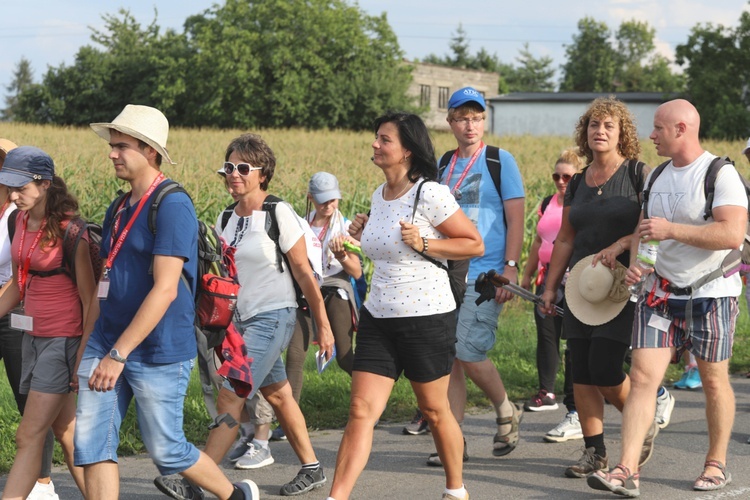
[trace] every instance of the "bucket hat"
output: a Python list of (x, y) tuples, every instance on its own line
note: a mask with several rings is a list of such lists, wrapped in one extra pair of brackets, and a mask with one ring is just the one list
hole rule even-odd
[(110, 130), (113, 129), (131, 136), (144, 142), (155, 149), (169, 164), (176, 164), (170, 157), (166, 147), (169, 129), (169, 122), (162, 112), (152, 107), (140, 105), (128, 104), (116, 118), (110, 123), (90, 123), (91, 128), (106, 141), (110, 141)]
[(46, 153), (38, 148), (30, 146), (21, 146), (10, 150), (7, 154), (0, 172), (0, 184), (11, 187), (22, 187), (34, 180), (52, 180), (54, 176), (54, 163), (51, 157)]
[(448, 108), (456, 108), (469, 102), (475, 102), (481, 106), (482, 110), (486, 110), (486, 103), (481, 93), (472, 87), (464, 87), (453, 93), (448, 104)]
[(311, 178), (309, 182), (309, 187), (308, 191), (316, 203), (321, 204), (325, 203), (331, 200), (342, 198), (337, 178), (332, 174), (325, 172), (316, 172)]
[(630, 295), (624, 281), (626, 269), (619, 261), (614, 271), (600, 262), (592, 268), (593, 254), (581, 259), (571, 270), (565, 288), (565, 297), (569, 309), (578, 320), (587, 325), (596, 326), (609, 322), (613, 319), (623, 310), (629, 299)]

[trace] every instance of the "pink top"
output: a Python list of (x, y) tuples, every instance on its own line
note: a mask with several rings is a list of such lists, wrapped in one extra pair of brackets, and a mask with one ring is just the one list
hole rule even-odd
[[(77, 287), (66, 273), (62, 273), (47, 277), (36, 276), (28, 274), (24, 304), (24, 314), (33, 318), (33, 330), (26, 332), (32, 335), (42, 337), (76, 337), (82, 335), (82, 307)], [(49, 271), (62, 266), (63, 253), (62, 246), (59, 241), (52, 247), (46, 246), (42, 250), (41, 243), (37, 245), (31, 257), (30, 270)], [(20, 212), (16, 219), (16, 228), (13, 238), (11, 253), (13, 264), (18, 266), (19, 247), (23, 228), (24, 215)], [(38, 231), (27, 231), (24, 240), (24, 247), (21, 253), (23, 259), (25, 259)], [(88, 241), (88, 236), (86, 231), (82, 237)]]
[(538, 253), (538, 268), (540, 269), (549, 263), (552, 255), (553, 245), (561, 226), (563, 207), (558, 201), (557, 193), (552, 197), (543, 214), (541, 211), (541, 205), (538, 213), (539, 219), (537, 226), (537, 233), (541, 239), (541, 244)]

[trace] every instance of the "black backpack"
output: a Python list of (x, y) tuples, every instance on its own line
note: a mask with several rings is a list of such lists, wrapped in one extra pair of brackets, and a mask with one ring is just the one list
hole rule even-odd
[[(98, 224), (88, 222), (78, 216), (70, 220), (62, 238), (63, 252), (62, 266), (48, 271), (29, 270), (29, 274), (40, 277), (46, 277), (61, 274), (67, 274), (76, 285), (75, 258), (78, 245), (85, 231), (88, 231), (89, 241), (89, 250), (95, 281), (99, 281), (104, 263), (100, 254), (102, 235), (102, 227)], [(16, 209), (8, 215), (8, 232), (11, 243), (15, 232), (16, 220), (20, 210)]]

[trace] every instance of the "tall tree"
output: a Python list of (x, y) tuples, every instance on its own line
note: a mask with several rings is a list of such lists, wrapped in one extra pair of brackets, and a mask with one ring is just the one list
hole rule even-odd
[(735, 28), (709, 24), (698, 24), (692, 30), (686, 43), (676, 47), (677, 63), (685, 67), (689, 98), (701, 113), (701, 133), (705, 136), (715, 138), (746, 138), (750, 133), (750, 51), (750, 13), (743, 11)]
[(23, 56), (13, 72), (13, 78), (11, 82), (6, 88), (7, 92), (6, 99), (6, 107), (2, 111), (1, 115), (3, 120), (11, 121), (17, 118), (19, 107), (19, 96), (33, 84), (33, 72), (30, 61)]
[(469, 49), (469, 39), (460, 22), (457, 30), (449, 44), (450, 49), (453, 51), (453, 57), (451, 61), (451, 66), (461, 68), (466, 68), (471, 67), (473, 61)]
[(510, 91), (521, 92), (550, 92), (554, 90), (555, 86), (553, 81), (554, 71), (552, 67), (553, 59), (549, 57), (534, 58), (529, 49), (529, 44), (525, 43), (515, 60), (519, 63), (515, 69), (512, 84), (509, 80), (510, 87)]
[(613, 90), (615, 72), (617, 64), (617, 55), (609, 40), (611, 33), (606, 23), (597, 21), (590, 17), (585, 17), (578, 22), (578, 33), (573, 36), (573, 41), (570, 45), (566, 45), (566, 63), (562, 66), (563, 74), (560, 90), (565, 91), (588, 92), (603, 92)]

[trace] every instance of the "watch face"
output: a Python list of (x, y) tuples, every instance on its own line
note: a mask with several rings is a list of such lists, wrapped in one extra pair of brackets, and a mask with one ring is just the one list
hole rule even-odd
[(507, 266), (513, 267), (517, 267), (517, 262), (513, 260), (509, 260), (508, 262), (507, 260)]

